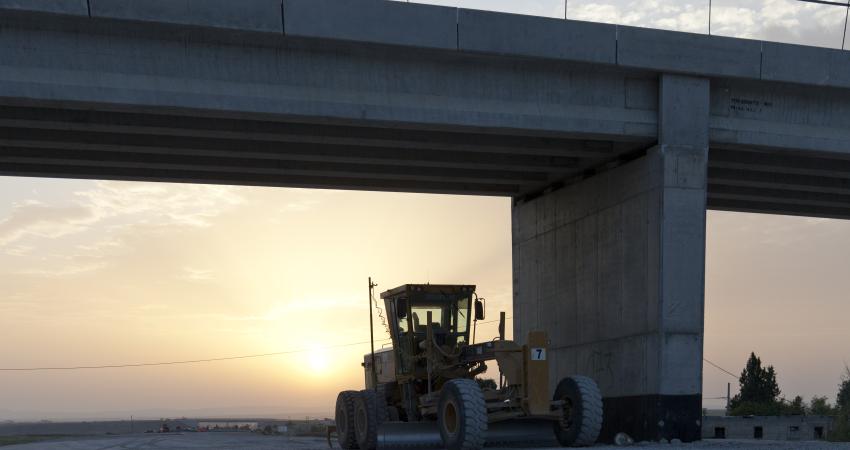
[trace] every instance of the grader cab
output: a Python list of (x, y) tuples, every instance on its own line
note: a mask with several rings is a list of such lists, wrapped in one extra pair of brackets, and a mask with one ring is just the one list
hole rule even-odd
[[(365, 389), (358, 391), (342, 391), (337, 398), (335, 418), (339, 444), (342, 448), (368, 450), (380, 447), (441, 444), (451, 450), (473, 450), (482, 448), (486, 442), (509, 441), (518, 428), (507, 425), (547, 422), (558, 443), (564, 446), (589, 446), (597, 441), (602, 421), (602, 400), (596, 383), (590, 378), (577, 376), (561, 379), (553, 393), (549, 393), (548, 338), (545, 332), (530, 332), (524, 345), (504, 339), (504, 313), (500, 315), (499, 336), (495, 339), (475, 344), (470, 338), (471, 327), (484, 318), (484, 302), (478, 298), (473, 285), (452, 285), (408, 284), (382, 293), (393, 347), (364, 355)], [(496, 361), (499, 379), (487, 382), (476, 378), (488, 371), (487, 362)]]

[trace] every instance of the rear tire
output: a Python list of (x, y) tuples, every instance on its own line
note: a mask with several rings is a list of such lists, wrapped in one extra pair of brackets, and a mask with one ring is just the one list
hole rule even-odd
[(374, 450), (377, 445), (377, 429), (378, 425), (376, 404), (377, 400), (375, 391), (370, 389), (359, 392), (357, 400), (354, 405), (354, 430), (357, 444), (360, 450)]
[(554, 423), (554, 433), (560, 445), (567, 447), (577, 447), (592, 446), (597, 440), (601, 430), (603, 415), (602, 397), (597, 384), (590, 378), (582, 376), (573, 376), (561, 380), (556, 389), (553, 399), (563, 401), (562, 414), (561, 419)]
[(480, 387), (474, 380), (466, 379), (455, 379), (445, 383), (440, 394), (438, 410), (438, 425), (443, 443), (447, 450), (477, 450), (484, 447), (488, 425), (487, 411), (483, 394)]
[(337, 429), (339, 446), (343, 449), (349, 450), (358, 449), (354, 426), (354, 415), (355, 403), (360, 394), (355, 391), (342, 391), (338, 396), (336, 404), (335, 421)]

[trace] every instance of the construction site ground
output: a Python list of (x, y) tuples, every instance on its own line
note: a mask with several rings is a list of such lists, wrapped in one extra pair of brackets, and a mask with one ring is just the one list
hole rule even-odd
[[(147, 434), (86, 438), (67, 438), (59, 440), (3, 447), (3, 450), (108, 450), (130, 449), (139, 450), (285, 450), (328, 450), (327, 440), (319, 438), (305, 438), (270, 436), (246, 433), (186, 433), (184, 434)], [(651, 443), (638, 443), (628, 447), (644, 450), (695, 449), (750, 449), (791, 450), (850, 449), (850, 444), (839, 444), (820, 442), (737, 441), (729, 440), (710, 440), (689, 444)], [(598, 445), (593, 449), (619, 449), (624, 447)], [(513, 450), (526, 448), (517, 445)], [(496, 450), (500, 447), (487, 447)]]

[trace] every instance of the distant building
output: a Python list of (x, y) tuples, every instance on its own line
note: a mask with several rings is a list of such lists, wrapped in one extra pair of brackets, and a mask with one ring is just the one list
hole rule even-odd
[(704, 416), (702, 424), (702, 439), (758, 439), (788, 441), (801, 441), (826, 440), (832, 428), (834, 418), (829, 416)]
[(198, 424), (199, 429), (207, 431), (256, 431), (259, 427), (258, 422), (241, 421), (200, 421)]

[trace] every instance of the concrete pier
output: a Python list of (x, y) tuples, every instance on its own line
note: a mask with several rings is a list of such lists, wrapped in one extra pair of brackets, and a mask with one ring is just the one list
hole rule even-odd
[(520, 337), (537, 328), (550, 331), (552, 383), (571, 374), (585, 374), (597, 380), (603, 393), (606, 413), (603, 436), (608, 439), (621, 430), (640, 440), (679, 439), (689, 442), (700, 438), (704, 279), (704, 263), (709, 83), (706, 79), (664, 75), (660, 78), (659, 125), (660, 144), (641, 157), (530, 200), (516, 202), (513, 211), (515, 335)]

